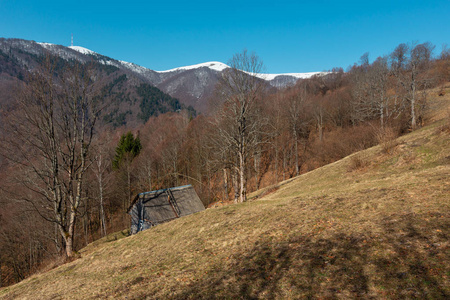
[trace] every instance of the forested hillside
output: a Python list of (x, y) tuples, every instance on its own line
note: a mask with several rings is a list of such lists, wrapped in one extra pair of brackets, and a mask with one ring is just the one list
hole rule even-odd
[[(60, 60), (48, 55), (46, 73), (23, 74), (23, 79), (13, 70), (7, 75), (27, 84), (20, 93), (11, 93), (7, 114), (3, 114), (2, 143), (0, 205), (0, 255), (1, 285), (8, 285), (22, 280), (44, 265), (62, 255), (77, 257), (77, 250), (105, 235), (128, 227), (129, 221), (125, 213), (135, 193), (191, 183), (205, 205), (221, 202), (246, 202), (249, 193), (278, 183), (336, 161), (350, 154), (380, 144), (388, 144), (397, 137), (422, 127), (448, 107), (450, 72), (450, 52), (446, 49), (436, 55), (432, 44), (418, 44), (401, 44), (391, 53), (371, 61), (367, 54), (345, 72), (342, 68), (335, 68), (331, 74), (298, 81), (295, 86), (278, 90), (254, 75), (260, 73), (264, 63), (256, 54), (244, 51), (235, 55), (228, 64), (230, 68), (224, 71), (211, 98), (213, 111), (208, 115), (198, 115), (149, 85), (107, 66), (92, 69), (88, 64), (66, 62), (71, 68), (59, 68)], [(121, 138), (130, 135), (141, 143), (139, 153), (126, 153), (115, 168), (112, 163)], [(132, 114), (146, 123), (129, 128), (120, 127)], [(102, 122), (113, 124), (116, 128), (100, 126)], [(67, 73), (60, 70), (81, 70), (83, 72)], [(360, 162), (363, 166), (366, 162), (355, 160), (356, 168)]]
[[(155, 71), (132, 63), (114, 59), (80, 46), (65, 46), (47, 43), (39, 43), (27, 40), (0, 38), (0, 52), (3, 57), (0, 67), (15, 77), (22, 76), (42, 63), (42, 58), (47, 54), (57, 57), (60, 67), (70, 61), (74, 62), (95, 64), (97, 69), (102, 69), (107, 73), (95, 79), (102, 81), (114, 95), (119, 103), (112, 107), (108, 119), (115, 126), (127, 125), (132, 127), (143, 122), (138, 115), (140, 113), (134, 97), (140, 98), (136, 93), (136, 87), (142, 84), (153, 86), (180, 102), (180, 107), (203, 113), (210, 113), (210, 101), (216, 85), (224, 70), (230, 67), (225, 64), (218, 62), (210, 62), (176, 68), (165, 71)], [(268, 86), (281, 88), (294, 85), (301, 78), (309, 78), (314, 75), (321, 76), (328, 72), (313, 72), (309, 73), (269, 74), (255, 74), (263, 79)], [(15, 87), (14, 82), (0, 78), (0, 91), (6, 92)], [(114, 91), (114, 82), (119, 79), (122, 84), (119, 91)], [(6, 101), (6, 96), (1, 93), (0, 98), (0, 104)], [(123, 78), (124, 73), (127, 77)]]
[[(100, 121), (101, 125), (110, 125), (114, 128), (125, 126), (133, 127), (146, 122), (150, 116), (156, 116), (161, 113), (173, 112), (185, 109), (195, 116), (197, 112), (191, 106), (182, 104), (179, 100), (168, 95), (149, 83), (149, 81), (138, 73), (130, 71), (119, 62), (96, 53), (86, 51), (80, 52), (70, 48), (57, 45), (46, 44), (30, 41), (1, 38), (0, 43), (0, 109), (4, 111), (11, 109), (13, 93), (17, 95), (19, 86), (27, 82), (29, 74), (44, 68), (45, 59), (51, 59), (53, 70), (56, 76), (63, 76), (65, 70), (70, 68), (77, 64), (82, 65), (88, 64), (91, 72), (96, 74), (91, 79), (98, 91), (98, 96), (109, 102), (102, 112), (103, 117)], [(84, 76), (82, 73), (76, 76)]]
[[(401, 137), (351, 155), (336, 162), (252, 193), (248, 202), (214, 208), (160, 225), (132, 236), (127, 236), (128, 230), (112, 233), (80, 250), (79, 259), (49, 271), (53, 265), (46, 265), (46, 271), (32, 276), (16, 285), (0, 289), (1, 299), (221, 299), (225, 298), (264, 299), (342, 298), (347, 299), (447, 299), (450, 295), (448, 276), (450, 269), (448, 248), (450, 229), (449, 175), (450, 171), (450, 118), (446, 118)], [(438, 100), (441, 108), (448, 108), (450, 99), (446, 96), (444, 101)]]

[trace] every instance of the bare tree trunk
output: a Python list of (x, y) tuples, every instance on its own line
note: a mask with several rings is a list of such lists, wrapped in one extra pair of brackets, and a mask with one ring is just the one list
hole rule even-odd
[(89, 243), (89, 218), (88, 213), (85, 213), (84, 217), (83, 215), (83, 228), (84, 234), (85, 246)]
[(298, 137), (296, 131), (294, 131), (295, 135), (294, 136), (294, 152), (295, 168), (296, 176), (300, 175), (299, 174), (299, 162), (298, 145)]
[(55, 224), (54, 239), (53, 239), (56, 249), (58, 253), (61, 253), (61, 245), (59, 240), (58, 225), (57, 223), (53, 223)]
[(99, 191), (100, 205), (100, 209), (101, 227), (101, 232), (102, 236), (106, 236), (107, 234), (106, 229), (106, 225), (104, 207), (103, 190), (103, 186), (101, 178), (99, 181)]
[(389, 120), (390, 115), (389, 104), (389, 99), (388, 97), (385, 101), (385, 114), (386, 118), (385, 116), (386, 119), (384, 123), (386, 123), (387, 124)]
[(152, 177), (151, 162), (148, 162), (147, 171), (147, 177), (148, 179), (149, 191), (153, 190), (152, 189)]
[(321, 108), (320, 114), (318, 116), (318, 125), (319, 141), (322, 142), (323, 140), (323, 117), (322, 110)]
[(225, 168), (223, 168), (223, 172), (224, 188), (224, 192), (223, 197), (224, 201), (228, 200), (228, 182), (227, 169)]
[[(101, 228), (101, 234), (102, 236), (106, 236), (106, 225), (104, 208), (104, 204), (103, 187), (103, 175), (101, 171), (100, 170), (98, 178), (99, 190), (100, 210)], [(101, 165), (100, 164), (99, 169), (101, 169)]]
[(33, 261), (32, 248), (32, 240), (30, 237), (28, 242), (29, 246), (29, 270), (31, 270), (33, 265)]
[(259, 178), (261, 171), (261, 151), (258, 150), (254, 155), (254, 160), (255, 176), (255, 186), (256, 190), (259, 190), (260, 183), (261, 179)]
[(67, 233), (67, 236), (65, 240), (65, 253), (68, 258), (72, 257), (73, 255), (73, 234), (74, 230), (72, 226)]
[(417, 126), (416, 116), (415, 109), (415, 102), (416, 91), (415, 72), (415, 65), (413, 64), (411, 75), (411, 119), (411, 126), (412, 130), (415, 130)]
[(238, 169), (237, 167), (233, 167), (232, 173), (232, 177), (234, 193), (234, 202), (237, 203), (238, 203), (239, 195), (238, 176)]
[(96, 156), (96, 167), (95, 174), (97, 178), (98, 184), (99, 196), (99, 200), (100, 224), (100, 228), (101, 236), (106, 236), (106, 224), (104, 206), (104, 189), (103, 174), (105, 170), (104, 159), (100, 148), (99, 152), (100, 152), (98, 156)]
[(128, 193), (126, 201), (128, 201), (128, 203), (125, 203), (124, 207), (124, 211), (126, 211), (131, 203), (132, 199), (131, 182), (131, 162), (127, 164), (127, 191)]
[(239, 168), (240, 188), (240, 201), (241, 203), (246, 201), (246, 182), (245, 165), (245, 161), (244, 157), (245, 153), (239, 153)]
[(212, 197), (211, 198), (212, 193), (211, 188), (211, 172), (209, 163), (207, 163), (207, 171), (208, 187), (208, 202), (211, 203)]
[(279, 154), (279, 150), (277, 144), (275, 147), (275, 183), (278, 183), (278, 166)]
[(384, 105), (381, 105), (380, 108), (380, 125), (383, 130), (384, 127)]

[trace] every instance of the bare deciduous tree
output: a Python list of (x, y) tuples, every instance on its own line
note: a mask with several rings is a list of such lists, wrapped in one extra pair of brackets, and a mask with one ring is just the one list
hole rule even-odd
[(96, 153), (93, 159), (93, 172), (97, 181), (98, 193), (100, 220), (100, 230), (102, 236), (106, 236), (107, 232), (106, 228), (105, 205), (106, 192), (109, 186), (111, 179), (111, 168), (112, 162), (111, 154), (108, 148), (109, 146), (106, 141), (110, 141), (110, 135), (106, 134), (103, 140), (97, 140), (95, 146), (95, 151)]
[[(286, 93), (286, 98), (284, 104), (283, 102), (285, 116), (293, 142), (293, 160), (295, 163), (295, 174), (297, 177), (300, 173), (299, 148), (300, 141), (304, 136), (310, 121), (306, 115), (307, 112), (306, 103), (307, 94), (304, 86), (300, 86), (298, 89), (294, 89)], [(318, 118), (318, 127), (320, 134), (322, 129), (323, 123), (319, 123), (321, 121), (322, 115), (314, 117)]]
[(246, 201), (247, 163), (249, 156), (255, 152), (257, 145), (262, 142), (261, 136), (265, 121), (259, 112), (258, 105), (263, 90), (265, 86), (263, 81), (254, 75), (261, 73), (263, 64), (259, 57), (253, 53), (249, 55), (245, 49), (243, 52), (235, 55), (229, 62), (230, 68), (225, 70), (219, 84), (219, 94), (224, 100), (224, 105), (217, 118), (217, 138), (223, 149), (227, 149), (235, 156), (238, 163), (235, 167), (238, 172), (239, 182), (239, 201), (242, 202)]
[[(79, 209), (84, 200), (85, 176), (90, 164), (88, 159), (96, 121), (100, 111), (100, 100), (95, 98), (96, 92), (93, 84), (89, 66), (75, 63), (68, 63), (64, 71), (57, 69), (52, 56), (47, 56), (42, 68), (30, 74), (21, 96), (17, 100), (18, 109), (15, 118), (11, 118), (8, 127), (10, 134), (5, 144), (9, 151), (9, 158), (23, 172), (19, 182), (31, 193), (25, 193), (20, 197), (35, 207), (41, 216), (47, 220), (56, 223), (60, 234), (64, 242), (66, 257), (72, 257), (74, 253), (74, 241), (76, 220), (79, 215)], [(59, 72), (58, 76), (54, 75)]]
[(387, 57), (378, 57), (372, 65), (370, 69), (369, 77), (371, 82), (371, 96), (373, 104), (374, 113), (379, 117), (380, 121), (380, 126), (383, 128), (385, 124), (386, 120), (389, 115), (389, 106), (387, 93), (388, 89), (389, 79), (389, 73), (388, 62)]
[(403, 98), (409, 105), (410, 109), (410, 117), (411, 121), (410, 125), (413, 130), (417, 127), (417, 110), (418, 92), (419, 88), (423, 88), (426, 84), (429, 78), (426, 75), (428, 67), (429, 69), (432, 53), (435, 47), (431, 43), (427, 42), (421, 44), (409, 46), (405, 44), (401, 44), (395, 49), (391, 55), (391, 65), (393, 73), (397, 79), (399, 88), (397, 92), (404, 95)]

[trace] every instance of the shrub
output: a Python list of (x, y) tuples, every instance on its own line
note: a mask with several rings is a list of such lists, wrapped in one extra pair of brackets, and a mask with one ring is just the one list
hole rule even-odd
[(370, 163), (369, 159), (364, 155), (362, 153), (358, 153), (350, 157), (350, 161), (347, 171), (348, 169), (348, 172), (359, 170), (360, 170), (368, 166)]
[(396, 146), (398, 145), (397, 136), (398, 138), (398, 131), (391, 127), (383, 127), (385, 128), (380, 128), (376, 133), (376, 138), (378, 142), (381, 147), (382, 152), (386, 154), (391, 154)]
[(373, 126), (367, 125), (362, 125), (336, 129), (325, 133), (323, 141), (315, 140), (309, 145), (308, 152), (304, 158), (306, 169), (308, 171), (333, 162), (343, 158), (355, 152), (363, 150), (373, 146), (377, 144), (377, 142), (374, 131)]

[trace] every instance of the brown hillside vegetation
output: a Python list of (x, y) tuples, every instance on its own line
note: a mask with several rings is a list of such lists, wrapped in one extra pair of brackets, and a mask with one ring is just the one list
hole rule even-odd
[(387, 146), (377, 146), (351, 155), (341, 160), (272, 187), (253, 193), (249, 202), (211, 209), (164, 224), (130, 237), (117, 233), (97, 241), (80, 251), (80, 258), (50, 271), (32, 276), (20, 283), (0, 290), (0, 299), (94, 299), (98, 298), (155, 299), (242, 298), (246, 299), (305, 298), (333, 299), (338, 298), (445, 299), (450, 297), (450, 115), (442, 120), (402, 137)]
[[(193, 185), (204, 205), (246, 201), (251, 193), (337, 161), (353, 153), (372, 147), (381, 142), (384, 154), (392, 154), (397, 145), (395, 138), (432, 123), (446, 115), (450, 91), (450, 53), (445, 46), (439, 56), (433, 54), (434, 45), (426, 43), (400, 43), (392, 53), (377, 58), (370, 64), (368, 52), (345, 72), (342, 68), (334, 68), (331, 73), (297, 81), (294, 86), (278, 89), (239, 70), (244, 69), (251, 74), (262, 67), (262, 61), (256, 54), (245, 51), (233, 55), (229, 65), (237, 67), (224, 72), (210, 100), (210, 114), (195, 115), (168, 98), (166, 104), (177, 108), (171, 112), (153, 101), (163, 96), (157, 89), (141, 82), (128, 73), (115, 73), (113, 66), (96, 63), (82, 64), (56, 56), (42, 56), (33, 64), (39, 72), (30, 73), (18, 65), (16, 70), (10, 68), (11, 59), (6, 56), (8, 76), (17, 76), (21, 88), (12, 89), (11, 107), (2, 107), (0, 134), (0, 287), (11, 285), (31, 276), (53, 261), (62, 261), (98, 239), (128, 227), (131, 222), (125, 212), (136, 193), (189, 184)], [(359, 156), (352, 158), (351, 171), (369, 167), (369, 161)], [(126, 123), (129, 117), (148, 121), (137, 127), (111, 128)], [(77, 114), (88, 111), (98, 127)], [(88, 142), (73, 143), (75, 136), (89, 136)], [(85, 99), (82, 109), (75, 109), (78, 99)], [(100, 103), (107, 105), (102, 115), (97, 115)], [(137, 90), (130, 94), (128, 79)], [(125, 141), (135, 141), (131, 151)], [(27, 61), (17, 49), (19, 61)], [(125, 109), (109, 107), (113, 102)], [(53, 124), (52, 130), (47, 130), (47, 124)], [(275, 192), (276, 186), (265, 192)], [(129, 104), (139, 110), (128, 109)]]

